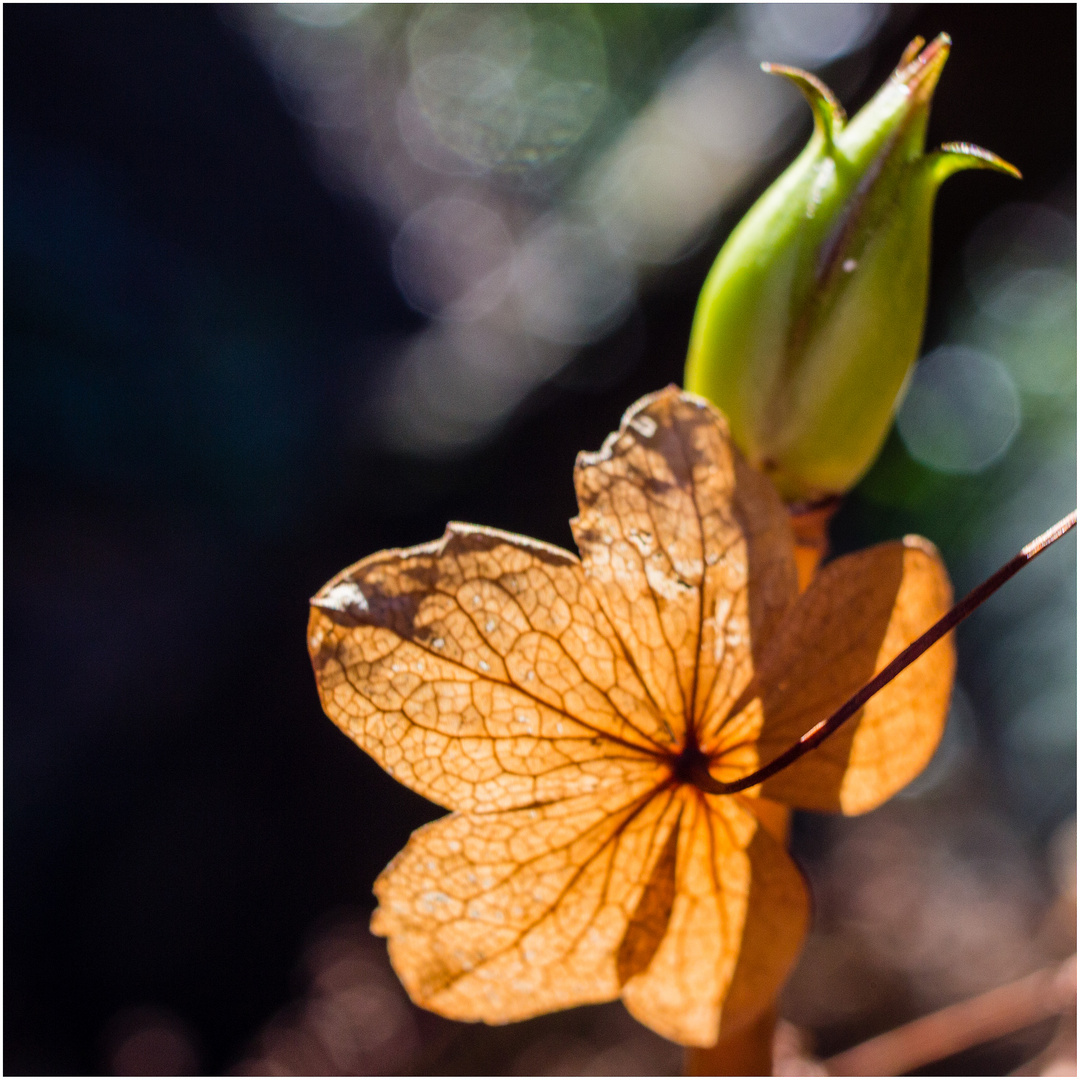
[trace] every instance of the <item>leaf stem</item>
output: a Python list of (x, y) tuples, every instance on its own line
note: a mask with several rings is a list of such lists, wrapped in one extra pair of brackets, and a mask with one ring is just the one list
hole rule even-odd
[(1055, 525), (1023, 547), (1017, 555), (967, 595), (924, 633), (900, 653), (884, 668), (831, 715), (811, 728), (796, 743), (770, 762), (739, 780), (724, 783), (709, 777), (710, 783), (705, 785), (703, 777), (696, 780), (698, 786), (713, 794), (731, 794), (756, 786), (782, 770), (818, 746), (861, 709), (866, 702), (922, 654), (970, 614), (1029, 562), (1076, 526), (1078, 514), (1075, 510)]

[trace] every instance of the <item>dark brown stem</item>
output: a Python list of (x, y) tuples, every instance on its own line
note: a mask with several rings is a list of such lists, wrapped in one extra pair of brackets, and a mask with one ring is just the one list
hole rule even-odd
[(756, 786), (782, 770), (818, 746), (861, 709), (868, 700), (935, 643), (975, 610), (1007, 581), (1039, 554), (1076, 526), (1077, 514), (1076, 510), (1025, 546), (1018, 554), (989, 578), (974, 589), (922, 635), (913, 642), (830, 716), (811, 728), (792, 746), (769, 763), (743, 778), (729, 783), (720, 782), (710, 776), (708, 785), (701, 777), (695, 781), (702, 789), (715, 794), (731, 794)]

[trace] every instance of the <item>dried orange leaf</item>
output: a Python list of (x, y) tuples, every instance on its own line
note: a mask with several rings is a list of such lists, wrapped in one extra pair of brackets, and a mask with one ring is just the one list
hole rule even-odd
[(451, 523), (441, 541), (410, 549), (378, 553), (337, 575), (313, 600), (308, 639), (323, 705), (329, 716), (396, 778), (427, 798), (451, 809), (489, 812), (560, 798), (627, 782), (627, 768), (649, 771), (668, 738), (663, 724), (585, 579), (578, 559), (560, 549), (494, 530)]
[(690, 797), (681, 822), (673, 902), (667, 927), (649, 967), (626, 983), (621, 994), (627, 1009), (638, 1019), (666, 1037), (685, 1045), (712, 1046), (721, 1032), (752, 1020), (774, 997), (796, 956), (808, 923), (808, 898), (803, 878), (780, 843), (761, 827), (750, 809), (753, 799), (708, 796), (696, 799)]
[(654, 799), (655, 780), (640, 778), (622, 791), (609, 791), (605, 797), (577, 797), (539, 807), (481, 816), (453, 814), (419, 830), (375, 884), (380, 904), (371, 928), (389, 937), (391, 961), (413, 999), (450, 1018), (502, 1023), (582, 1003), (609, 1000), (619, 995), (618, 952), (643, 889), (679, 818), (675, 792)]
[(766, 479), (747, 467), (729, 439), (726, 423), (704, 400), (670, 390), (643, 399), (628, 411), (618, 432), (611, 434), (598, 454), (580, 454), (574, 473), (580, 512), (571, 523), (589, 582), (646, 683), (657, 709), (667, 717), (676, 743), (685, 740), (687, 721), (732, 700), (752, 676), (752, 650), (761, 648), (798, 591), (788, 515)]
[[(747, 778), (780, 743), (797, 739), (839, 695), (922, 631), (949, 590), (935, 555), (912, 541), (836, 562), (800, 600), (788, 515), (768, 482), (747, 467), (731, 445), (725, 420), (702, 400), (671, 388), (638, 401), (598, 453), (580, 455), (575, 473), (581, 514), (572, 523), (582, 557), (495, 530), (453, 524), (437, 543), (371, 556), (333, 578), (312, 601), (309, 646), (324, 707), (337, 724), (403, 784), (456, 812), (418, 831), (378, 880), (373, 930), (388, 937), (391, 960), (414, 1001), (450, 1017), (499, 1023), (620, 995), (637, 1018), (675, 1041), (704, 1047), (767, 1008), (794, 959), (807, 922), (807, 891), (781, 840), (784, 807), (764, 797), (714, 794), (716, 782)], [(763, 791), (790, 804), (864, 808), (900, 783), (936, 742), (952, 667), (936, 666), (932, 649), (921, 675), (872, 699), (839, 758), (816, 751), (791, 770), (798, 783), (771, 778)], [(928, 720), (918, 692), (922, 676), (932, 682)]]
[[(833, 712), (952, 605), (952, 593), (945, 567), (933, 545), (919, 537), (907, 537), (901, 542), (887, 543), (837, 559), (823, 568), (799, 600), (759, 666), (758, 680), (762, 687), (763, 721), (757, 745), (762, 762), (778, 756), (816, 723)], [(880, 805), (920, 773), (937, 747), (944, 729), (955, 667), (955, 650), (952, 634), (941, 640), (874, 696), (852, 720), (816, 749), (763, 784), (764, 794), (799, 808), (858, 814)]]

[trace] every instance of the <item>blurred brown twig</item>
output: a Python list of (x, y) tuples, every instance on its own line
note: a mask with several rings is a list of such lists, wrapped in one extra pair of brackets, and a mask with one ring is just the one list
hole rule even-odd
[(892, 1076), (901, 1075), (979, 1044), (1011, 1033), (1075, 1008), (1077, 973), (1076, 954), (1064, 962), (1042, 969), (1020, 979), (922, 1017), (860, 1044), (823, 1062), (827, 1075), (851, 1075)]

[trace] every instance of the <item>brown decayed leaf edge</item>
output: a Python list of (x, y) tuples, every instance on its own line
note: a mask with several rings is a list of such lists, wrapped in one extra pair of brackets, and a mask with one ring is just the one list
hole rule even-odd
[(806, 929), (808, 902), (803, 878), (771, 829), (778, 804), (859, 813), (883, 802), (922, 770), (941, 737), (954, 670), (952, 636), (937, 643), (873, 698), (837, 735), (758, 787), (725, 796), (704, 789), (752, 774), (840, 704), (950, 606), (951, 594), (944, 566), (930, 543), (914, 537), (837, 559), (799, 596), (788, 515), (768, 482), (746, 466), (730, 441), (725, 420), (709, 403), (671, 387), (636, 403), (598, 453), (580, 455), (574, 472), (580, 511), (572, 526), (581, 556), (496, 530), (452, 523), (439, 542), (372, 555), (334, 577), (314, 598), (307, 637), (323, 706), (333, 720), (395, 778), (453, 813), (418, 830), (376, 883), (375, 932), (387, 936), (394, 968), (416, 1003), (452, 1018), (500, 1023), (618, 996), (642, 1023), (677, 1042), (705, 1047), (762, 1012), (787, 974)]

